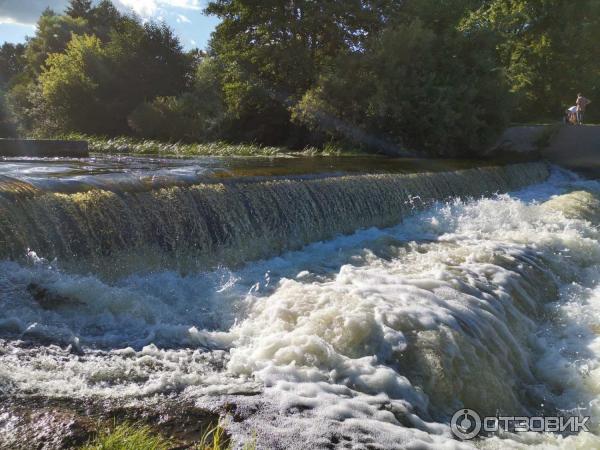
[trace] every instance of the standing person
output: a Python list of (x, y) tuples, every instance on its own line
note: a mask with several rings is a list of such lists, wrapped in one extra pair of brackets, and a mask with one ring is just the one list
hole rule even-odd
[(583, 123), (586, 108), (591, 102), (590, 100), (584, 97), (583, 97), (581, 93), (579, 93), (577, 97), (576, 103), (577, 109), (577, 123), (580, 125), (584, 124)]

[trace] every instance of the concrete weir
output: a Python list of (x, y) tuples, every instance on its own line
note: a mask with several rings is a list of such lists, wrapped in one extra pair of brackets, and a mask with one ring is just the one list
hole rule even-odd
[(45, 140), (21, 139), (0, 139), (0, 156), (15, 157), (25, 156), (26, 157), (74, 157), (76, 158), (89, 156), (88, 145), (87, 141)]
[(13, 190), (8, 183), (0, 193), (0, 258), (19, 259), (31, 248), (49, 260), (58, 259), (63, 268), (75, 265), (74, 270), (92, 268), (111, 271), (114, 267), (121, 275), (124, 270), (178, 268), (182, 270), (236, 265), (269, 257), (319, 241), (371, 227), (390, 227), (437, 201), (476, 197), (515, 190), (546, 180), (549, 174), (548, 166), (542, 162), (431, 173), (354, 175), (313, 178), (239, 180), (162, 188), (149, 191), (118, 191), (94, 190), (69, 194), (29, 192), (18, 186)]
[(547, 160), (565, 167), (595, 178), (600, 177), (600, 126), (596, 125), (586, 125), (584, 126), (563, 126), (555, 133), (549, 141), (547, 146), (541, 152), (543, 157)]
[(514, 161), (527, 161), (544, 160), (592, 177), (600, 177), (600, 125), (569, 126), (557, 123), (552, 125), (539, 125), (517, 126), (509, 128), (505, 131), (493, 148), (488, 151), (487, 156), (497, 160)]

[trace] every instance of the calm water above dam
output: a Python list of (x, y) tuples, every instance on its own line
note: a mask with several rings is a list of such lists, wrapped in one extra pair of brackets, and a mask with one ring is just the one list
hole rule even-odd
[[(463, 167), (440, 161), (428, 174), (412, 163), (352, 159), (352, 170), (341, 160), (198, 159), (188, 160), (109, 157), (95, 160), (2, 161), (0, 199), (0, 448), (52, 447), (64, 434), (60, 424), (94, 411), (154, 411), (165, 403), (175, 404), (185, 417), (201, 409), (220, 415), (236, 443), (255, 438), (260, 449), (403, 448), (455, 449), (594, 448), (600, 447), (600, 183), (539, 163), (494, 167)], [(590, 416), (590, 431), (571, 435), (552, 433), (504, 433), (473, 441), (459, 441), (450, 433), (450, 418), (458, 408), (471, 408), (482, 414)], [(39, 429), (31, 405), (49, 415), (49, 405), (62, 411)]]
[(381, 157), (222, 157), (206, 157), (184, 158), (119, 155), (104, 155), (96, 154), (89, 158), (16, 158), (0, 157), (0, 180), (4, 177), (14, 178), (31, 184), (39, 189), (60, 192), (71, 192), (95, 188), (112, 190), (127, 189), (146, 189), (175, 184), (189, 184), (220, 178), (243, 177), (287, 176), (315, 174), (370, 173), (408, 173), (430, 171), (445, 171), (480, 166), (483, 162), (464, 160), (432, 160), (403, 158), (393, 159)]

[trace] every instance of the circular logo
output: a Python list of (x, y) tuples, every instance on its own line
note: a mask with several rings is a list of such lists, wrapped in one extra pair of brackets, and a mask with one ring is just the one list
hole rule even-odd
[(460, 439), (465, 440), (470, 440), (477, 436), (481, 430), (482, 424), (481, 418), (476, 411), (469, 409), (461, 409), (454, 414), (451, 420), (451, 429), (453, 434)]

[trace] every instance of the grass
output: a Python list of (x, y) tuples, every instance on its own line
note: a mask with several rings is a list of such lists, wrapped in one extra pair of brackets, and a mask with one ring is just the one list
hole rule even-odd
[[(227, 436), (223, 427), (219, 424), (205, 432), (200, 441), (195, 448), (195, 450), (229, 450), (233, 449), (233, 444)], [(256, 450), (256, 436), (254, 436), (251, 442), (245, 444), (242, 448), (244, 450)]]
[(198, 143), (164, 142), (153, 140), (142, 140), (129, 137), (120, 137), (112, 138), (79, 134), (60, 135), (58, 139), (75, 140), (87, 140), (90, 152), (112, 154), (129, 153), (143, 155), (200, 156), (251, 156), (274, 157), (305, 156), (336, 156), (365, 154), (358, 151), (346, 151), (335, 145), (327, 145), (323, 148), (308, 147), (301, 151), (292, 151), (283, 147), (275, 147), (252, 144), (233, 144), (222, 142)]
[(85, 446), (82, 450), (137, 450), (141, 449), (150, 450), (167, 450), (171, 448), (170, 442), (159, 435), (154, 433), (149, 426), (141, 425), (124, 424), (116, 426), (113, 430), (103, 430), (92, 442)]
[[(164, 438), (153, 430), (150, 426), (146, 425), (124, 423), (116, 426), (112, 429), (105, 429), (98, 434), (95, 439), (80, 450), (167, 450), (177, 447), (176, 443)], [(218, 424), (205, 432), (199, 442), (190, 448), (196, 450), (229, 450), (233, 449), (233, 444), (227, 435), (222, 425)], [(243, 446), (243, 450), (256, 450), (256, 437), (254, 436), (252, 440)]]

